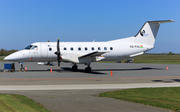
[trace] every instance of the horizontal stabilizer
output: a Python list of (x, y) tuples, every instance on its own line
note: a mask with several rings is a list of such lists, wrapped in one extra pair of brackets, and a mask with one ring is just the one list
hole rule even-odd
[(160, 21), (146, 21), (149, 23), (156, 23), (157, 25), (157, 23), (161, 24), (162, 23), (174, 22), (176, 21), (170, 20), (162, 20)]

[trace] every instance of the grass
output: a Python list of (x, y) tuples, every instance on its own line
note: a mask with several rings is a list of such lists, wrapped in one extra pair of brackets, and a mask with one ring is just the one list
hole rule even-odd
[[(162, 64), (180, 64), (180, 55), (140, 55), (142, 56), (138, 56), (134, 58), (134, 63), (147, 63)], [(106, 63), (117, 63), (117, 61), (101, 61), (99, 62)], [(126, 60), (122, 60), (121, 63), (125, 63)]]
[(4, 58), (6, 56), (0, 56), (0, 62), (5, 61)]
[(41, 105), (33, 101), (33, 100), (22, 95), (8, 94), (0, 94), (0, 112), (50, 112), (50, 111), (46, 109)]
[(164, 64), (180, 64), (180, 55), (142, 55), (134, 58), (134, 63), (149, 63)]
[(170, 109), (174, 111), (180, 111), (180, 88), (178, 87), (173, 87), (171, 88), (146, 88), (128, 89), (115, 91), (109, 92), (107, 92), (99, 94), (100, 97), (105, 97), (119, 99), (132, 102), (139, 103), (143, 104), (148, 105), (159, 107), (167, 109)]

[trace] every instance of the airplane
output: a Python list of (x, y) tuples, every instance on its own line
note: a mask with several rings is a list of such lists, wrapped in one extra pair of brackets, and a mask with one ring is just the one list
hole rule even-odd
[[(150, 50), (154, 48), (154, 45), (155, 41), (159, 28), (160, 24), (162, 23), (175, 22), (172, 20), (162, 20), (158, 21), (149, 21), (145, 22), (145, 23), (136, 35), (131, 37), (120, 39), (103, 42), (59, 42), (59, 38), (56, 44), (56, 42), (36, 42), (28, 46), (24, 49), (11, 54), (4, 58), (4, 60), (10, 61), (21, 62), (50, 62), (57, 61), (58, 63), (58, 67), (60, 67), (60, 62), (66, 62), (73, 63), (72, 70), (76, 71), (78, 68), (77, 64), (84, 64), (88, 66), (85, 69), (86, 72), (91, 72), (91, 65), (90, 67), (91, 62), (99, 61), (104, 60), (120, 60), (131, 59), (134, 57), (141, 55)], [(20, 71), (24, 71), (24, 68), (22, 63)]]

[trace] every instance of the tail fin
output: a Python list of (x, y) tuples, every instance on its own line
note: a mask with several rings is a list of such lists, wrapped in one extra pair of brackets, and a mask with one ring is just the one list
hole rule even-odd
[(164, 20), (162, 21), (147, 21), (140, 30), (137, 34), (138, 35), (133, 36), (135, 37), (135, 41), (134, 41), (135, 43), (144, 44), (152, 46), (154, 45), (158, 30), (161, 23), (174, 22), (173, 20)]

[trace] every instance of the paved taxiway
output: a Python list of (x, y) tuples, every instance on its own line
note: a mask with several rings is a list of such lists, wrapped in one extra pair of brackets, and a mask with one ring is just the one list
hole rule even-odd
[[(97, 95), (102, 92), (114, 89), (134, 88), (141, 87), (180, 87), (180, 75), (179, 68), (180, 70), (180, 65), (168, 65), (169, 69), (170, 70), (166, 70), (167, 65), (161, 64), (131, 64), (109, 63), (92, 63), (92, 73), (85, 73), (83, 69), (87, 66), (82, 65), (78, 65), (79, 70), (76, 72), (71, 71), (71, 64), (61, 63), (61, 69), (58, 69), (55, 62), (55, 66), (37, 65), (37, 63), (26, 63), (23, 65), (28, 67), (28, 71), (24, 72), (18, 72), (19, 66), (16, 62), (16, 72), (6, 72), (0, 73), (0, 88), (1, 92), (6, 93), (13, 93), (22, 94), (27, 96), (44, 105), (49, 109), (53, 111), (71, 111), (74, 109), (78, 111), (113, 111), (138, 111), (145, 111), (169, 111), (161, 109), (138, 104), (111, 99), (103, 98), (98, 98)], [(4, 63), (0, 62), (0, 68), (3, 68)], [(51, 67), (54, 73), (50, 73), (50, 69)], [(110, 75), (112, 69), (113, 76)], [(63, 106), (57, 106), (61, 104)]]

